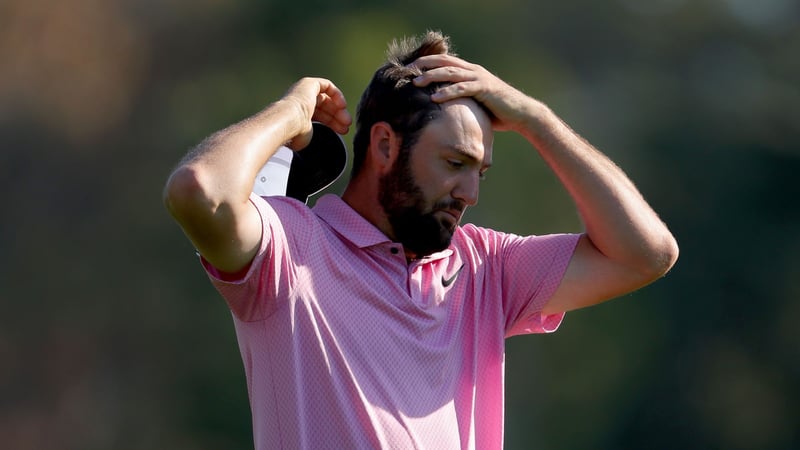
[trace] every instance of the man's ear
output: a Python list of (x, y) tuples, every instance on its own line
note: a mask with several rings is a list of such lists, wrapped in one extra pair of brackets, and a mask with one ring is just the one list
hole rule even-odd
[(370, 142), (369, 149), (370, 157), (381, 174), (387, 173), (392, 167), (398, 155), (401, 143), (399, 135), (392, 129), (391, 125), (386, 122), (377, 122), (371, 127), (370, 134)]

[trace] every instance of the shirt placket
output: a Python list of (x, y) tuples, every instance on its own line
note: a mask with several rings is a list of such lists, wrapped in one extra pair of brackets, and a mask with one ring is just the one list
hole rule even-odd
[(413, 261), (408, 265), (407, 284), (407, 290), (410, 297), (415, 304), (424, 305), (423, 286), (423, 267), (421, 261)]

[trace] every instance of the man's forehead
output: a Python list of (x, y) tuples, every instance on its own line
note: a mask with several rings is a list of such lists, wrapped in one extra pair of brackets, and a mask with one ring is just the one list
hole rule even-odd
[(451, 148), (455, 151), (472, 157), (477, 150), (476, 145), (480, 146), (490, 159), (491, 149), (493, 141), (493, 132), (490, 119), (474, 99), (458, 99), (444, 103), (442, 110), (443, 114), (429, 124), (431, 129), (437, 137), (440, 145)]
[(461, 97), (455, 99), (449, 100), (445, 102), (441, 103), (442, 110), (445, 111), (453, 109), (459, 109), (465, 107), (472, 111), (477, 115), (484, 116), (488, 118), (488, 115), (484, 109), (476, 100), (471, 97)]

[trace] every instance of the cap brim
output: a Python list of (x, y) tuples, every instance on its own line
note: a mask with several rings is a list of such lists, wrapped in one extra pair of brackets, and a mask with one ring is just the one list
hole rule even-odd
[(309, 197), (320, 192), (338, 179), (344, 171), (347, 163), (347, 151), (343, 138), (329, 127), (314, 121), (312, 139), (308, 146), (294, 153), (287, 184), (286, 195), (307, 203)]

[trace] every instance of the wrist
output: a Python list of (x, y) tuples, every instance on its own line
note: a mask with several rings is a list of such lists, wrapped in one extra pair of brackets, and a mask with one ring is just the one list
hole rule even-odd
[(541, 101), (529, 97), (527, 101), (520, 107), (520, 119), (513, 130), (529, 139), (534, 138), (539, 135), (548, 128), (548, 124), (552, 122), (552, 118), (556, 116), (549, 107)]
[(291, 97), (284, 97), (271, 104), (268, 108), (263, 111), (263, 118), (266, 123), (271, 123), (277, 125), (273, 130), (280, 139), (280, 144), (289, 146), (290, 147), (297, 137), (308, 133), (311, 129), (311, 122), (305, 108), (303, 103)]

